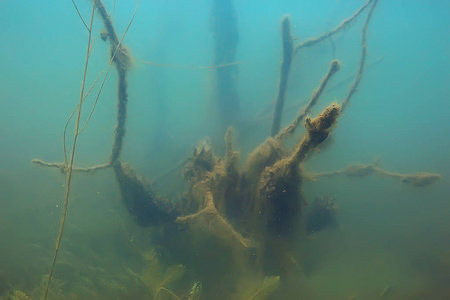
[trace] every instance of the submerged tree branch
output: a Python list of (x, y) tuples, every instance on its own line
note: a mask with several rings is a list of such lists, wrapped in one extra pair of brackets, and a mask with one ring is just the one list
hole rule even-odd
[(366, 20), (362, 29), (361, 38), (361, 55), (359, 63), (359, 67), (354, 81), (346, 97), (343, 101), (341, 105), (343, 111), (348, 104), (348, 103), (356, 91), (362, 78), (364, 70), (367, 51), (367, 30), (375, 8), (380, 0), (373, 0), (373, 4), (370, 9), (367, 16)]
[(308, 173), (306, 178), (314, 181), (319, 179), (323, 177), (325, 178), (330, 177), (340, 176), (351, 177), (366, 177), (374, 174), (387, 177), (396, 179), (400, 179), (402, 183), (408, 184), (417, 187), (422, 187), (430, 185), (436, 182), (441, 178), (441, 174), (425, 173), (427, 172), (420, 173), (404, 174), (395, 172), (387, 171), (379, 167), (376, 162), (371, 164), (366, 165), (362, 164), (356, 164), (348, 166), (342, 170), (331, 171), (327, 172), (315, 173)]
[(280, 69), (280, 74), (277, 99), (276, 98), (275, 107), (273, 120), (272, 124), (271, 135), (272, 137), (278, 134), (281, 124), (282, 113), (284, 105), (287, 86), (292, 60), (293, 54), (293, 42), (291, 32), (290, 16), (288, 14), (282, 18), (281, 23), (282, 43), (283, 55), (281, 64)]
[(328, 82), (331, 78), (339, 69), (340, 65), (338, 60), (334, 60), (331, 64), (329, 70), (326, 75), (322, 80), (319, 86), (313, 93), (310, 100), (306, 106), (302, 110), (299, 114), (296, 119), (295, 119), (274, 138), (281, 140), (294, 133), (299, 124), (305, 117), (309, 113), (312, 108), (317, 102), (325, 88)]
[(318, 37), (316, 38), (312, 38), (298, 44), (294, 47), (294, 54), (296, 54), (300, 49), (310, 47), (315, 45), (339, 32), (347, 27), (371, 4), (373, 0), (369, 0), (350, 17), (342, 21), (341, 24), (329, 31), (324, 33)]

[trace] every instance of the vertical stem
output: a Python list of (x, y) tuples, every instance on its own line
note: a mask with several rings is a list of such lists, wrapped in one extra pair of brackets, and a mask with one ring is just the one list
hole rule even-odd
[(55, 264), (58, 254), (61, 242), (64, 229), (67, 212), (71, 184), (71, 180), (73, 171), (73, 166), (75, 154), (75, 151), (78, 134), (83, 99), (87, 72), (89, 59), (90, 55), (92, 35), (92, 27), (95, 8), (95, 4), (96, 0), (94, 0), (91, 15), (88, 37), (88, 43), (87, 47), (84, 71), (80, 95), (77, 118), (74, 137), (71, 156), (70, 163), (68, 171), (66, 188), (66, 192), (62, 217), (54, 255), (44, 295), (44, 300), (46, 300), (48, 295), (49, 288)]

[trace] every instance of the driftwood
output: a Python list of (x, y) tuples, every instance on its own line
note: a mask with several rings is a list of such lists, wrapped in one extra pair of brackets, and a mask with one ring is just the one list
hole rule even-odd
[[(130, 62), (130, 56), (118, 37), (104, 5), (100, 0), (95, 0), (94, 4), (105, 26), (102, 38), (110, 42), (111, 61), (115, 66), (118, 73), (118, 107), (117, 124), (109, 163), (87, 168), (76, 168), (66, 163), (48, 163), (34, 158), (33, 163), (42, 166), (57, 168), (62, 172), (71, 174), (72, 171), (91, 172), (112, 167), (115, 173), (123, 201), (133, 219), (141, 226), (152, 226), (160, 229), (160, 242), (170, 254), (168, 260), (179, 261), (189, 258), (194, 270), (204, 283), (217, 288), (222, 284), (220, 277), (235, 261), (227, 255), (220, 259), (202, 260), (210, 256), (211, 246), (225, 253), (231, 252), (257, 271), (269, 275), (280, 275), (281, 283), (280, 290), (287, 294), (298, 289), (298, 283), (302, 277), (301, 258), (298, 253), (296, 240), (320, 230), (335, 221), (336, 206), (333, 197), (316, 199), (307, 213), (307, 200), (302, 192), (303, 181), (335, 176), (364, 177), (373, 174), (395, 178), (416, 187), (430, 185), (439, 179), (441, 175), (428, 173), (404, 174), (383, 170), (375, 164), (367, 165), (353, 165), (339, 171), (316, 173), (304, 172), (302, 163), (328, 138), (339, 117), (357, 90), (363, 76), (367, 50), (367, 29), (379, 0), (370, 0), (351, 17), (343, 21), (339, 26), (320, 36), (294, 46), (290, 32), (290, 16), (284, 16), (281, 21), (283, 51), (277, 100), (273, 119), (271, 136), (259, 145), (254, 150), (244, 161), (243, 167), (239, 165), (239, 153), (234, 147), (231, 127), (225, 134), (225, 155), (219, 158), (210, 144), (205, 142), (196, 148), (186, 162), (182, 172), (189, 188), (179, 199), (169, 200), (159, 194), (146, 179), (136, 175), (128, 165), (121, 162), (120, 158), (124, 142), (128, 96), (127, 73)], [(337, 60), (332, 61), (328, 71), (306, 105), (289, 125), (280, 131), (284, 99), (293, 55), (303, 48), (313, 46), (349, 26), (366, 8), (370, 8), (362, 30), (361, 44), (362, 48), (357, 73), (346, 97), (341, 104), (333, 103), (314, 118), (308, 116), (333, 76), (340, 68)], [(305, 129), (295, 146), (289, 149), (283, 143), (293, 135), (300, 124), (304, 124)], [(201, 248), (182, 236), (204, 237), (207, 241)], [(234, 60), (234, 55), (228, 59), (216, 60), (216, 64)], [(232, 292), (222, 295), (224, 299), (233, 299)], [(230, 279), (233, 285), (237, 283), (237, 279)]]

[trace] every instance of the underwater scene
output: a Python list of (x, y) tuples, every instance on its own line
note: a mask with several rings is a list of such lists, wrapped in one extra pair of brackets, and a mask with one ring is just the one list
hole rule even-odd
[(22, 1), (2, 0), (0, 8), (0, 300), (51, 299), (260, 300), (407, 300), (450, 299), (450, 87), (450, 1), (360, 0), (273, 1), (211, 0), (106, 0)]

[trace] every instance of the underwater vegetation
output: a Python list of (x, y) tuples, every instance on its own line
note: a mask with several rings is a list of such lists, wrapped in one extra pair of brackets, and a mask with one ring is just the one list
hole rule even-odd
[[(421, 188), (438, 182), (442, 175), (430, 173), (398, 173), (381, 168), (379, 161), (367, 165), (354, 163), (341, 170), (318, 172), (305, 169), (305, 162), (313, 156), (320, 156), (320, 149), (338, 127), (341, 116), (352, 113), (349, 104), (359, 89), (367, 69), (368, 29), (382, 0), (368, 0), (357, 11), (334, 28), (317, 37), (299, 43), (292, 37), (292, 19), (288, 14), (281, 18), (281, 54), (278, 84), (270, 132), (265, 140), (254, 148), (248, 155), (243, 155), (235, 136), (240, 132), (238, 111), (242, 100), (237, 90), (238, 68), (236, 53), (240, 38), (232, 0), (213, 0), (211, 26), (214, 33), (214, 64), (205, 68), (212, 69), (217, 122), (212, 140), (206, 139), (196, 146), (189, 157), (184, 158), (180, 168), (170, 169), (168, 173), (181, 171), (187, 189), (177, 198), (165, 196), (150, 182), (156, 178), (145, 178), (137, 173), (131, 164), (122, 160), (122, 152), (126, 141), (127, 111), (128, 102), (133, 100), (129, 95), (129, 74), (134, 57), (122, 42), (133, 21), (133, 16), (122, 36), (118, 35), (114, 22), (102, 0), (92, 0), (90, 19), (82, 20), (88, 32), (85, 64), (80, 98), (65, 127), (65, 132), (71, 118), (76, 122), (74, 140), (70, 149), (66, 149), (66, 137), (64, 132), (64, 162), (46, 162), (40, 159), (32, 159), (33, 163), (41, 167), (56, 168), (66, 176), (64, 208), (49, 273), (42, 276), (38, 284), (31, 288), (10, 287), (10, 291), (0, 299), (175, 299), (195, 300), (206, 299), (316, 299), (314, 288), (307, 284), (307, 275), (313, 272), (314, 264), (306, 266), (307, 256), (303, 247), (306, 241), (331, 228), (339, 229), (337, 200), (331, 195), (308, 199), (304, 192), (304, 183), (325, 179), (378, 176), (397, 180), (412, 188)], [(74, 176), (95, 176), (100, 172), (114, 172), (122, 202), (135, 226), (126, 229), (122, 219), (116, 223), (117, 244), (122, 244), (130, 264), (129, 268), (117, 268), (113, 274), (105, 269), (114, 262), (104, 257), (100, 257), (86, 246), (78, 245), (79, 249), (92, 263), (82, 264), (75, 254), (64, 251), (64, 235), (71, 191), (71, 181)], [(345, 97), (328, 104), (316, 115), (313, 111), (333, 77), (340, 71), (341, 63), (338, 59), (331, 60), (328, 69), (295, 118), (284, 128), (282, 121), (290, 75), (292, 70), (294, 57), (304, 50), (315, 46), (352, 26), (357, 18), (365, 18), (360, 33), (361, 50), (356, 72)], [(77, 139), (90, 120), (110, 69), (117, 71), (117, 113), (113, 139), (109, 160), (105, 163), (85, 168), (74, 166)], [(105, 28), (100, 34), (101, 43), (109, 42), (108, 67), (100, 81), (100, 75), (89, 88), (86, 81), (94, 31), (92, 25), (97, 13)], [(153, 248), (139, 247), (131, 252), (127, 247), (135, 241), (119, 239), (133, 229), (142, 233), (146, 229)], [(100, 86), (95, 103), (85, 124), (81, 124), (82, 105), (95, 86)], [(374, 295), (380, 299), (388, 299), (397, 292), (389, 285)], [(103, 250), (101, 241), (94, 241), (95, 245)], [(349, 299), (360, 299), (349, 294)]]

